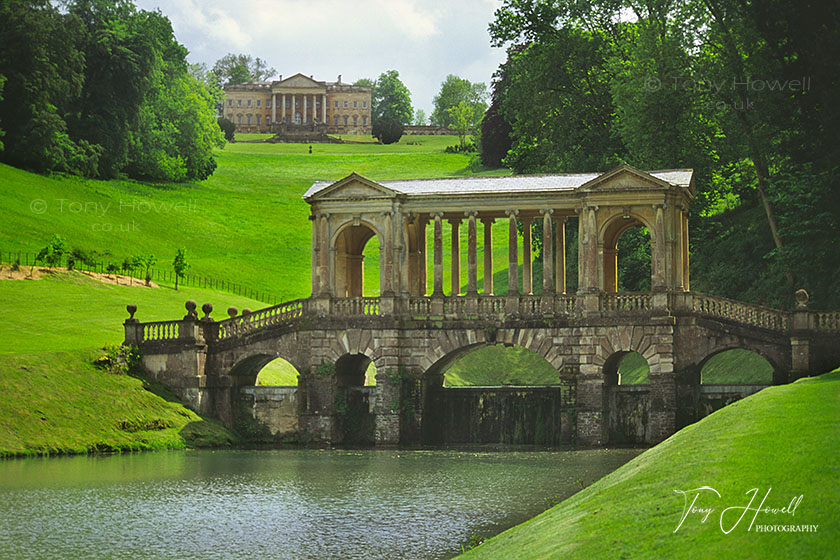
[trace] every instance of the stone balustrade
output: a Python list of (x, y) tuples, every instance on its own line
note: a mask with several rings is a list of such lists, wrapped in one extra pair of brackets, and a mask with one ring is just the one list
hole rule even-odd
[(647, 292), (621, 292), (619, 293), (608, 293), (602, 294), (601, 301), (601, 312), (624, 312), (651, 311), (652, 294)]
[(691, 309), (698, 314), (729, 320), (741, 324), (772, 330), (787, 331), (790, 325), (790, 313), (762, 306), (740, 302), (726, 298), (698, 293), (691, 293), (692, 301)]
[(840, 312), (815, 312), (815, 329), (819, 331), (840, 331)]
[(180, 321), (164, 321), (160, 322), (153, 322), (141, 324), (142, 331), (142, 342), (149, 341), (156, 341), (177, 340), (180, 336)]
[(309, 300), (299, 299), (256, 311), (244, 310), (241, 315), (236, 315), (235, 307), (228, 310), (232, 318), (216, 323), (217, 341), (245, 334), (263, 328), (279, 325), (303, 317), (307, 309)]

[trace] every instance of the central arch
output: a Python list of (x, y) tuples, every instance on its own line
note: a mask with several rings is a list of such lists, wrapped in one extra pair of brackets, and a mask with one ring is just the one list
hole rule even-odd
[[(335, 239), (335, 258), (334, 275), (335, 296), (340, 298), (351, 297), (363, 297), (365, 293), (364, 276), (365, 247), (371, 239), (376, 238), (379, 243), (381, 264), (381, 237), (370, 224), (361, 221), (349, 224), (341, 228)], [(383, 284), (382, 279), (382, 268), (380, 265), (380, 288)]]
[[(603, 292), (614, 293), (618, 291), (619, 283), (619, 240), (627, 233), (635, 228), (641, 228), (648, 235), (649, 241), (647, 260), (649, 269), (650, 284), (652, 285), (653, 269), (653, 263), (651, 256), (652, 247), (655, 242), (650, 225), (637, 216), (629, 213), (618, 217), (606, 224), (602, 234), (603, 250), (602, 270), (603, 274)], [(650, 286), (645, 286), (645, 288), (637, 291), (649, 291)]]

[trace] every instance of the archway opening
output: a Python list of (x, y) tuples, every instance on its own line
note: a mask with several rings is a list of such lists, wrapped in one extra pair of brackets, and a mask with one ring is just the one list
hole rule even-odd
[(373, 229), (361, 223), (347, 227), (340, 232), (336, 240), (335, 250), (335, 297), (361, 297), (367, 295), (379, 295), (380, 277), (379, 256), (380, 258), (379, 241)]
[(700, 375), (700, 385), (773, 385), (774, 370), (773, 365), (760, 355), (747, 349), (729, 349), (713, 355), (706, 360), (701, 366)]
[(299, 372), (291, 363), (282, 358), (276, 358), (264, 366), (258, 371), (255, 386), (296, 386), (298, 383), (298, 378)]
[(334, 413), (336, 418), (338, 434), (338, 441), (344, 444), (373, 444), (374, 437), (375, 417), (372, 411), (375, 395), (375, 388), (370, 385), (370, 379), (375, 377), (375, 368), (370, 358), (363, 354), (345, 354), (338, 359), (335, 364), (335, 396), (333, 404)]
[(478, 344), (451, 352), (430, 368), (425, 379), (426, 387), (423, 409), (422, 438), (424, 443), (433, 445), (462, 444), (500, 444), (554, 446), (572, 441), (573, 413), (576, 398), (574, 380), (564, 376), (542, 356), (523, 347), (498, 344)]
[(605, 232), (603, 256), (604, 292), (646, 292), (651, 290), (652, 265), (651, 254), (651, 237), (648, 229), (640, 220), (628, 215), (613, 222)]
[(646, 358), (637, 352), (621, 351), (615, 353), (607, 359), (603, 367), (604, 377), (604, 399), (607, 421), (606, 429), (608, 442), (614, 444), (639, 444), (647, 442), (648, 422), (650, 411), (650, 391), (649, 378), (650, 368)]

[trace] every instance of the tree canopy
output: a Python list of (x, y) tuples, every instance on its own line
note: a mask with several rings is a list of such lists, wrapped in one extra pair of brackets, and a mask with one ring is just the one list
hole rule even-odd
[(394, 119), (403, 125), (410, 125), (414, 114), (411, 103), (410, 93), (408, 89), (399, 78), (399, 73), (395, 70), (389, 70), (380, 74), (374, 84), (372, 92), (372, 118), (374, 122), (380, 118), (387, 117)]
[(441, 85), (440, 92), (433, 98), (434, 109), (430, 117), (432, 124), (450, 127), (455, 123), (451, 110), (462, 102), (471, 107), (473, 116), (470, 126), (476, 126), (480, 120), (487, 107), (486, 101), (488, 96), (486, 84), (479, 82), (473, 83), (450, 73)]
[(185, 48), (176, 41), (169, 20), (160, 13), (139, 10), (128, 0), (69, 0), (60, 11), (48, 0), (23, 0), (0, 4), (0, 45), (0, 73), (8, 78), (0, 108), (0, 119), (7, 131), (6, 148), (0, 155), (5, 162), (39, 171), (61, 171), (106, 178), (126, 175), (137, 178), (172, 181), (205, 179), (216, 168), (211, 149), (224, 143), (216, 121), (213, 101), (206, 89), (189, 74)]
[(214, 63), (212, 71), (219, 79), (222, 84), (237, 84), (252, 81), (261, 81), (276, 75), (276, 71), (273, 67), (269, 67), (266, 62), (258, 57), (254, 58), (249, 54), (237, 54), (229, 53)]
[[(642, 169), (693, 167), (698, 191), (692, 214), (692, 287), (727, 296), (788, 306), (795, 288), (804, 287), (812, 293), (812, 305), (840, 305), (840, 253), (833, 242), (840, 234), (840, 197), (835, 163), (840, 160), (840, 105), (833, 101), (840, 79), (830, 63), (840, 52), (840, 31), (831, 7), (822, 3), (793, 4), (782, 1), (692, 0), (681, 2), (599, 0), (581, 3), (564, 0), (505, 0), (489, 29), (495, 46), (510, 46), (500, 89), (493, 93), (499, 116), (511, 127), (512, 143), (504, 162), (518, 172), (571, 172), (604, 170), (624, 161)], [(733, 263), (721, 264), (722, 253)]]

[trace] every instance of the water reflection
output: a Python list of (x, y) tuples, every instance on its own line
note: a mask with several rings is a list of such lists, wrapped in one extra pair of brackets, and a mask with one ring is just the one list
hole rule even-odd
[(11, 558), (248, 558), (450, 558), (475, 533), (487, 537), (543, 511), (547, 497), (568, 495), (606, 474), (639, 453), (625, 449), (553, 452), (505, 452), (342, 450), (200, 451), (0, 461), (0, 550)]

